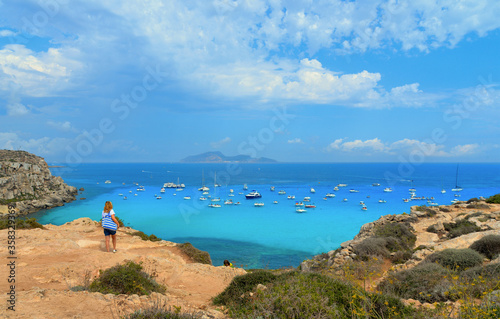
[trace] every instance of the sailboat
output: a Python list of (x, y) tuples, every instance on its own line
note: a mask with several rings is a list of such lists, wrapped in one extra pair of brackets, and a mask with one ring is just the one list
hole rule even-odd
[(205, 186), (204, 181), (204, 172), (202, 169), (202, 187), (201, 187), (197, 190), (205, 192), (209, 191), (209, 188)]
[(458, 165), (457, 163), (456, 178), (456, 184), (455, 188), (452, 189), (452, 191), (458, 192), (463, 190), (463, 188), (459, 186), (458, 185)]

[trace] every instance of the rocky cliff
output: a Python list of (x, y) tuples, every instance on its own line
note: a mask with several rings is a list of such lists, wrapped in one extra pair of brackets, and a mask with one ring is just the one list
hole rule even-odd
[(0, 150), (0, 205), (6, 205), (10, 203), (15, 203), (19, 214), (22, 215), (38, 211), (38, 210), (60, 206), (67, 202), (75, 200), (78, 193), (77, 188), (66, 185), (61, 177), (56, 176), (52, 176), (48, 166), (44, 159), (33, 154), (23, 151)]

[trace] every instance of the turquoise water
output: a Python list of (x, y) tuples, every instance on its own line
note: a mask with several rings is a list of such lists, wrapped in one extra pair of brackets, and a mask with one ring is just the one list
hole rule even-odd
[[(87, 199), (78, 200), (61, 207), (39, 212), (33, 215), (43, 223), (61, 224), (82, 217), (88, 217), (99, 221), (104, 201), (112, 200), (116, 214), (128, 225), (134, 228), (174, 242), (191, 242), (195, 247), (209, 252), (215, 265), (222, 265), (223, 259), (229, 259), (236, 265), (248, 268), (273, 268), (296, 266), (306, 258), (338, 248), (341, 242), (351, 239), (356, 235), (363, 224), (376, 220), (382, 215), (409, 212), (410, 206), (428, 204), (425, 200), (405, 202), (401, 199), (409, 197), (409, 188), (415, 188), (417, 196), (434, 197), (433, 201), (439, 204), (449, 204), (459, 194), (462, 200), (482, 196), (487, 197), (500, 192), (500, 164), (463, 164), (459, 165), (458, 182), (464, 189), (460, 193), (450, 191), (456, 184), (457, 164), (424, 164), (412, 167), (398, 164), (187, 164), (133, 163), (129, 164), (82, 164), (76, 167), (52, 168), (53, 174), (61, 176), (69, 185), (86, 188), (79, 196)], [(209, 200), (200, 202), (202, 179), (210, 189), (210, 197), (221, 197), (221, 208), (208, 208)], [(301, 214), (295, 212), (295, 202), (303, 200), (307, 195), (317, 207)], [(159, 191), (165, 182), (178, 182), (186, 184), (185, 190), (167, 189), (163, 194)], [(244, 194), (254, 189), (262, 194), (262, 199), (246, 200)], [(241, 205), (224, 205), (224, 199), (231, 199)], [(348, 184), (337, 191), (332, 190), (339, 183)], [(335, 198), (324, 199), (326, 193), (335, 193)], [(364, 201), (369, 210), (361, 210), (360, 201)], [(264, 207), (253, 207), (256, 201), (265, 203)], [(221, 187), (213, 188), (215, 175)], [(394, 192), (383, 192), (384, 187), (391, 187)], [(137, 191), (137, 184), (144, 186), (145, 191)], [(295, 200), (287, 200), (288, 195), (295, 195)], [(248, 184), (248, 191), (243, 190), (243, 184)], [(286, 195), (279, 195), (278, 190), (284, 190)], [(349, 189), (357, 189), (358, 193), (351, 193)], [(228, 196), (232, 188), (234, 197)], [(163, 199), (156, 199), (155, 195), (161, 195)], [(441, 194), (443, 187), (448, 192)], [(310, 192), (311, 187), (315, 189), (315, 193)], [(381, 186), (371, 186), (377, 182)]]

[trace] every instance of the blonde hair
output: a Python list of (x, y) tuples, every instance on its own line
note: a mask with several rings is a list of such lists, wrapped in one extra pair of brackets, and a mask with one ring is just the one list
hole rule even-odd
[(108, 212), (113, 209), (113, 206), (111, 202), (110, 201), (106, 201), (103, 211), (104, 209), (104, 212)]

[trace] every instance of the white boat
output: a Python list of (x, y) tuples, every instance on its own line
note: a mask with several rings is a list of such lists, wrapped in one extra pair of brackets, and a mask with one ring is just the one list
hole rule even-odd
[(273, 201), (273, 204), (278, 204), (278, 201)]
[(349, 200), (346, 198), (344, 198), (343, 201), (346, 202)]
[(339, 189), (339, 187), (335, 186), (334, 189), (334, 191), (338, 191)]
[(393, 191), (392, 188), (386, 187), (388, 188), (384, 188), (384, 192), (392, 192)]
[(457, 192), (464, 190), (463, 189), (462, 187), (458, 186), (458, 165), (457, 163), (456, 178), (456, 184), (455, 188), (452, 189), (452, 191)]
[(441, 191), (442, 194), (446, 193), (446, 191), (447, 190), (443, 189)]
[(162, 197), (161, 196), (157, 196), (156, 199), (162, 199)]
[(110, 180), (106, 180), (105, 183), (106, 184), (110, 184), (112, 182)]
[(264, 203), (262, 202), (258, 202), (254, 203), (254, 206), (257, 207), (263, 207), (264, 205)]
[(324, 196), (327, 197), (332, 198), (336, 196), (336, 195), (332, 193), (328, 193)]
[(205, 197), (200, 197), (199, 200), (204, 201), (208, 199)]
[(357, 193), (360, 191), (355, 189), (350, 189), (350, 193)]
[(230, 189), (230, 193), (233, 193), (235, 191), (232, 189)]
[(127, 200), (127, 197), (125, 196), (122, 198), (125, 200)]
[(297, 208), (295, 211), (298, 213), (303, 213), (307, 212), (307, 210), (302, 208)]
[(254, 190), (253, 191), (245, 195), (245, 196), (247, 199), (260, 198), (262, 197), (261, 194)]
[(373, 183), (372, 186), (378, 187), (376, 186), (381, 186), (381, 184), (377, 183)]
[(185, 195), (184, 200), (189, 200), (192, 198), (190, 196), (186, 196)]
[(315, 193), (316, 192), (314, 188), (310, 188), (310, 192), (313, 193)]
[(367, 209), (367, 206), (362, 206), (361, 210), (362, 209), (364, 211), (368, 210)]
[(377, 202), (382, 203), (386, 203), (386, 200), (381, 199)]
[(300, 202), (296, 202), (295, 205), (297, 207), (305, 206), (304, 205), (304, 203)]
[(119, 195), (118, 193), (118, 196), (122, 196), (124, 195), (120, 193)]
[(205, 187), (204, 176), (204, 170), (202, 170), (202, 187), (201, 187), (197, 190), (204, 192), (208, 192), (209, 190), (209, 189), (206, 185)]
[(341, 184), (343, 183), (336, 185), (339, 187), (345, 187), (348, 185), (346, 184)]
[(287, 193), (285, 192), (287, 191), (281, 190), (277, 193), (280, 195), (284, 195)]
[(303, 201), (308, 202), (312, 199), (309, 197), (304, 197)]
[(163, 186), (160, 191), (161, 193), (165, 193), (165, 189)]
[(140, 186), (135, 190), (140, 191), (145, 191), (145, 187), (144, 186)]
[(288, 195), (287, 198), (290, 199), (295, 199), (295, 195)]
[(219, 208), (222, 206), (220, 204), (216, 204), (212, 203), (208, 205), (208, 207), (215, 208)]
[(232, 205), (233, 203), (233, 201), (231, 200), (227, 200), (223, 203), (226, 205)]
[(198, 189), (199, 191), (208, 192), (209, 190), (209, 188), (205, 186), (203, 186)]
[(220, 198), (212, 198), (211, 201), (214, 202), (219, 202), (220, 200)]
[(364, 206), (365, 205), (364, 201), (360, 201), (360, 205)]
[(270, 189), (270, 191), (275, 191), (275, 187), (273, 186), (271, 186)]
[(451, 203), (454, 204), (460, 201), (456, 198), (452, 200)]
[(248, 188), (247, 184), (244, 184), (243, 189), (244, 190), (248, 190)]

